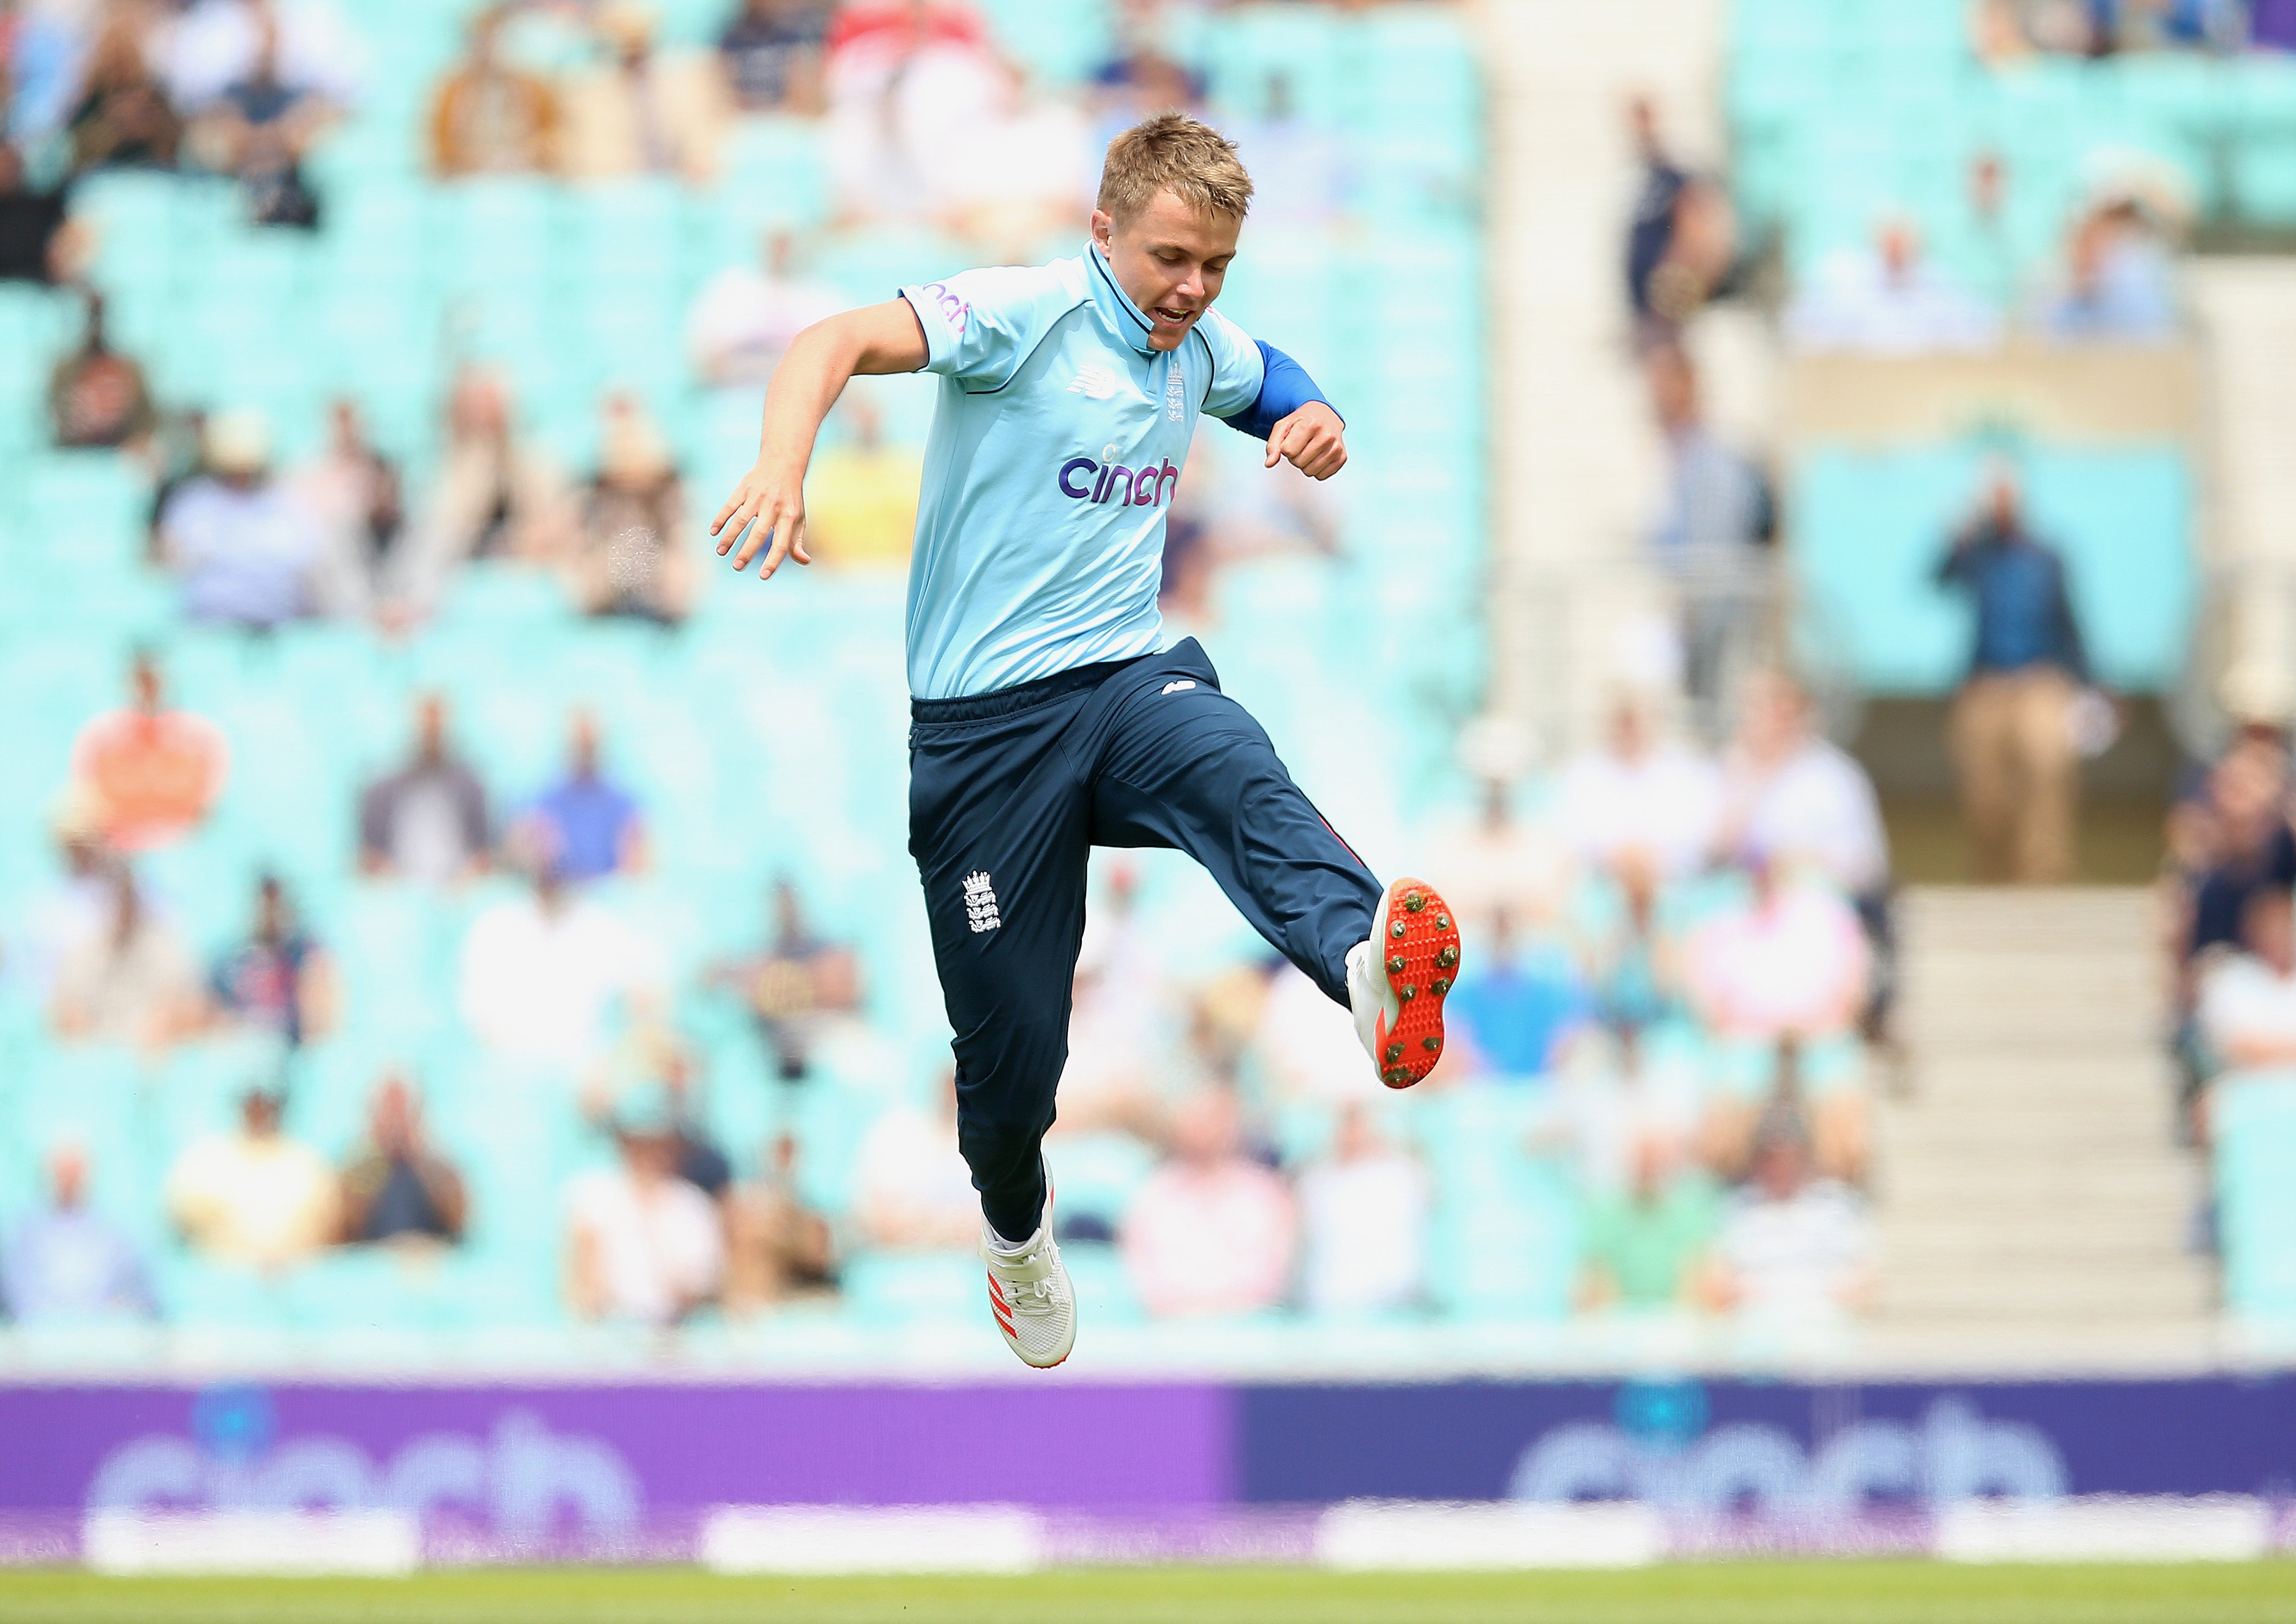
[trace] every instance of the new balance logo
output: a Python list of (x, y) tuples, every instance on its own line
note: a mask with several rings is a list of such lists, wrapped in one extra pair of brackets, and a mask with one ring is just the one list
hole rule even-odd
[(1168, 695), (1178, 692), (1193, 689), (1198, 685), (1193, 679), (1182, 679), (1167, 684), (1160, 691), (1163, 695)]
[(991, 876), (984, 871), (974, 871), (965, 876), (963, 882), (969, 928), (974, 934), (997, 929), (1002, 925), (997, 901), (992, 888)]
[(1068, 387), (1068, 392), (1083, 394), (1086, 398), (1097, 400), (1111, 398), (1119, 387), (1118, 377), (1108, 369), (1095, 365), (1087, 365), (1082, 369)]

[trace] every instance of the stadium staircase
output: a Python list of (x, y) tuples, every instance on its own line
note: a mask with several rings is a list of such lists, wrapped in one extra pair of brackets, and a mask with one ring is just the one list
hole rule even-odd
[(1910, 890), (1901, 903), (1905, 969), (1898, 1028), (1906, 1047), (1906, 1088), (1883, 1103), (1877, 1160), (1885, 1288), (1877, 1340), (1913, 1357), (2123, 1366), (2202, 1359), (2211, 1344), (2212, 1272), (2189, 1245), (2202, 1178), (2195, 1155), (2177, 1148), (2170, 1129), (2173, 1078), (2161, 1042), (2163, 1014), (2154, 898), (2144, 889), (2022, 890), (1935, 887)]

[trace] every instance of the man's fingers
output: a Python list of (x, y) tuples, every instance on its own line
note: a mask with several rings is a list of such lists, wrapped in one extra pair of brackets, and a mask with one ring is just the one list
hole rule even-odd
[(745, 515), (749, 522), (748, 533), (734, 558), (733, 566), (737, 572), (745, 569), (758, 551), (768, 540), (771, 531), (771, 507), (761, 506)]
[(1275, 425), (1268, 438), (1264, 467), (1269, 469), (1275, 467), (1281, 457), (1286, 454), (1286, 447), (1295, 425), (1294, 419), (1288, 417)]
[(720, 535), (717, 552), (723, 557), (738, 540), (751, 513), (751, 499), (745, 495), (738, 496), (721, 515), (712, 533)]
[[(790, 503), (777, 503), (771, 513), (775, 526), (772, 544), (760, 568), (758, 579), (769, 578), (792, 550), (802, 549), (803, 512)], [(809, 556), (800, 560), (809, 562)]]
[(813, 561), (808, 545), (807, 522), (803, 514), (800, 513), (791, 521), (792, 533), (791, 554), (800, 565), (809, 565)]
[(742, 506), (746, 499), (746, 489), (738, 488), (720, 509), (709, 529), (709, 534), (714, 537), (719, 535), (729, 517)]

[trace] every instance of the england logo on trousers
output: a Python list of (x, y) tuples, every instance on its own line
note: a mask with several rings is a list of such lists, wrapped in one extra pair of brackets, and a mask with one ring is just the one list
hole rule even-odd
[(964, 899), (970, 931), (979, 933), (998, 929), (1002, 922), (989, 874), (984, 871), (974, 871), (964, 879)]

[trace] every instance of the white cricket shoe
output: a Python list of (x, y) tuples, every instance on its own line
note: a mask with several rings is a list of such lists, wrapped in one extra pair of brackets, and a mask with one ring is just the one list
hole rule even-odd
[(1051, 1206), (1049, 1191), (1044, 1220), (1018, 1257), (998, 1251), (995, 1232), (984, 1222), (981, 1245), (992, 1310), (1004, 1339), (1024, 1363), (1041, 1369), (1059, 1366), (1071, 1352), (1076, 1337), (1076, 1308), (1073, 1291), (1051, 1232)]
[(1383, 1083), (1391, 1088), (1409, 1087), (1425, 1078), (1439, 1059), (1445, 1038), (1442, 1006), (1458, 975), (1460, 936), (1450, 906), (1424, 882), (1404, 877), (1390, 884), (1375, 914), (1372, 937), (1350, 950), (1347, 961), (1347, 985), (1357, 1032)]

